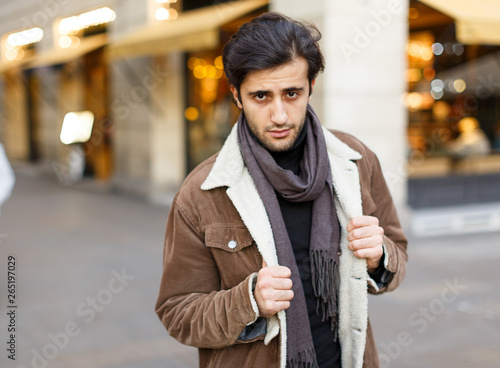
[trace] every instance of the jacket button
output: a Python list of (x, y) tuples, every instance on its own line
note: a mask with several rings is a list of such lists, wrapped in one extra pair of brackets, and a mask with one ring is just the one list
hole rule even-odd
[(229, 240), (228, 247), (232, 249), (236, 248), (237, 244), (236, 241), (232, 240), (230, 242)]

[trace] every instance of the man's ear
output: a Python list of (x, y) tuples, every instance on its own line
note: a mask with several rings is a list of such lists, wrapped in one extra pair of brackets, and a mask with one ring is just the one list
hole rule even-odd
[(315, 79), (313, 79), (310, 83), (309, 99), (309, 101), (310, 101), (313, 90), (315, 83)]
[(234, 101), (236, 101), (236, 103), (239, 109), (242, 109), (242, 105), (239, 99), (238, 92), (235, 86), (231, 84), (230, 89), (233, 95)]

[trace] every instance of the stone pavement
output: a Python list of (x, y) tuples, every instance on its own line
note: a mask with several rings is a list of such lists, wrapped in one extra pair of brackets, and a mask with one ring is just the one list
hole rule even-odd
[[(140, 200), (115, 194), (92, 192), (62, 186), (57, 182), (24, 173), (18, 175), (13, 197), (3, 206), (0, 222), (0, 367), (33, 368), (193, 368), (197, 366), (197, 353), (195, 349), (181, 345), (168, 336), (154, 312), (154, 306), (161, 273), (163, 236), (169, 209), (150, 205)], [(370, 314), (381, 356), (383, 367), (414, 368), (419, 367), (458, 368), (462, 367), (487, 368), (500, 367), (500, 291), (496, 284), (500, 274), (500, 232), (411, 239), (407, 279), (397, 291), (380, 296), (369, 297)], [(9, 254), (16, 259), (16, 309), (15, 319), (16, 361), (8, 360), (8, 326), (11, 318), (7, 316), (7, 268)]]

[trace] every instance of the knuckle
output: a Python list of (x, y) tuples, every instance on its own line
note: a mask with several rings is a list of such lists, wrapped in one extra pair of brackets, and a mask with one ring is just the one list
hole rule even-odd
[(264, 309), (269, 310), (271, 310), (273, 306), (273, 303), (271, 301), (267, 300), (266, 299), (263, 303)]
[(268, 288), (269, 286), (269, 280), (265, 278), (264, 278), (257, 281), (257, 287), (262, 290), (264, 290)]
[(353, 241), (348, 244), (348, 248), (353, 251), (356, 251), (356, 243), (355, 245), (354, 241)]
[(263, 299), (267, 301), (268, 300), (271, 298), (271, 293), (269, 289), (262, 289), (260, 293)]

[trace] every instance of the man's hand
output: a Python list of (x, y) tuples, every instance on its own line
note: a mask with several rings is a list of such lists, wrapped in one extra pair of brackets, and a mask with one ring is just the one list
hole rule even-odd
[(291, 272), (288, 267), (280, 266), (270, 266), (269, 268), (263, 259), (262, 269), (258, 273), (256, 285), (254, 292), (254, 296), (258, 305), (260, 316), (268, 318), (280, 311), (289, 308), (290, 302), (294, 295), (292, 288)]
[(375, 271), (379, 265), (383, 252), (383, 238), (384, 232), (383, 228), (379, 226), (379, 221), (376, 217), (368, 216), (361, 216), (351, 219), (347, 226), (349, 245), (348, 243), (348, 248), (353, 251), (354, 255), (359, 258), (363, 258), (367, 260), (368, 271), (371, 272)]

